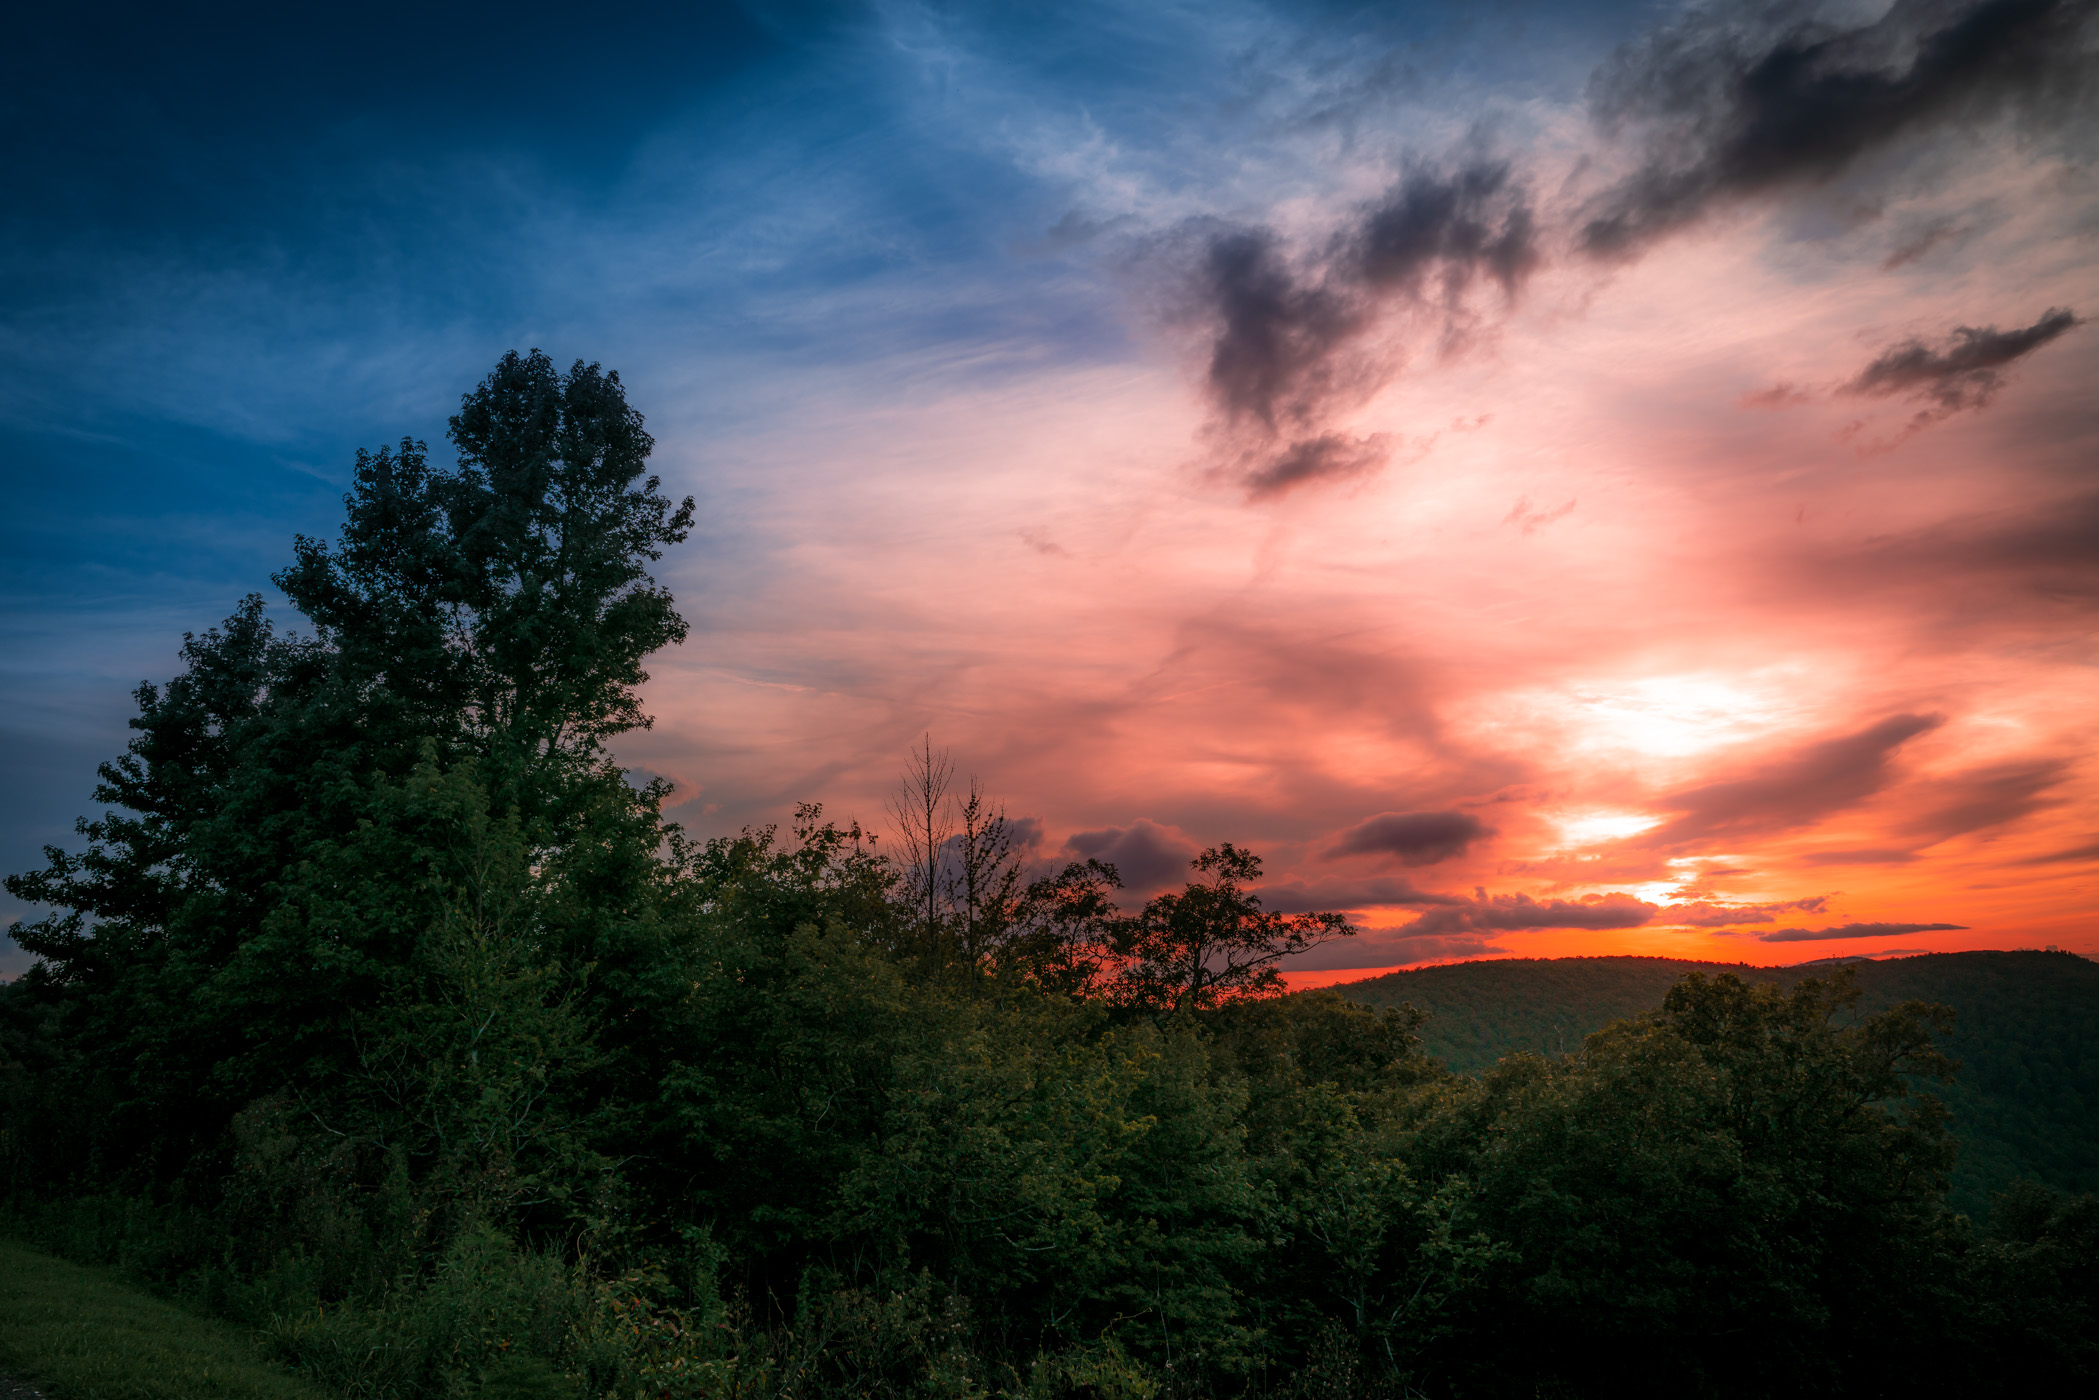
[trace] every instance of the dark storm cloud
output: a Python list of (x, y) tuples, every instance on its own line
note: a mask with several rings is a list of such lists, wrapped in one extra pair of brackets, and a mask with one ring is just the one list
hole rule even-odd
[(1640, 838), (1642, 845), (1666, 847), (1716, 836), (1778, 831), (1809, 825), (1826, 814), (1857, 803), (1879, 791), (1892, 777), (1891, 757), (1903, 743), (1942, 724), (1940, 717), (1904, 714), (1887, 718), (1856, 733), (1817, 743), (1755, 768), (1740, 778), (1703, 785), (1663, 797), (1657, 805), (1682, 815)]
[(1025, 853), (1034, 852), (1043, 844), (1044, 832), (1042, 820), (1035, 817), (1006, 817), (1005, 828), (1014, 850)]
[(1394, 961), (1410, 962), (1478, 957), (1505, 953), (1509, 951), (1483, 935), (1418, 935), (1409, 937), (1380, 938), (1362, 951)]
[(1264, 907), (1281, 914), (1333, 910), (1350, 911), (1373, 907), (1409, 906), (1414, 907), (1461, 906), (1470, 902), (1463, 896), (1420, 890), (1404, 879), (1385, 877), (1359, 880), (1288, 880), (1260, 891)]
[(1342, 833), (1328, 855), (1333, 857), (1368, 854), (1389, 856), (1408, 866), (1431, 865), (1463, 853), (1470, 845), (1489, 833), (1476, 817), (1457, 810), (1400, 813), (1394, 812), (1377, 815)]
[(1189, 877), (1189, 863), (1199, 850), (1197, 843), (1176, 829), (1141, 817), (1126, 827), (1111, 827), (1073, 834), (1065, 843), (1065, 850), (1080, 859), (1093, 858), (1115, 866), (1126, 890), (1137, 896), (1182, 883)]
[(1397, 931), (1400, 936), (1438, 935), (1548, 929), (1606, 930), (1639, 927), (1653, 921), (1659, 907), (1620, 893), (1585, 897), (1578, 901), (1555, 899), (1541, 901), (1523, 894), (1489, 896), (1481, 889), (1474, 899), (1452, 907), (1434, 908)]
[[(1717, 205), (1835, 178), (1865, 154), (1918, 131), (2004, 109), (2066, 125), (2091, 86), (2094, 61), (2087, 41), (2099, 0), (1904, 0), (1864, 25), (1804, 17), (1799, 5), (1771, 6), (1745, 16), (1739, 5), (1703, 8), (1621, 49), (1593, 75), (1589, 100), (1599, 125), (1637, 141), (1634, 172), (1547, 228), (1520, 169), (1475, 153), (1411, 168), (1377, 200), (1344, 220), (1327, 239), (1293, 254), (1270, 228), (1198, 225), (1187, 248), (1193, 313), (1210, 328), (1207, 382), (1227, 471), (1258, 502), (1307, 485), (1365, 477), (1389, 464), (1398, 439), (1343, 431), (1336, 421), (1388, 383), (1423, 348), (1449, 353), (1470, 340), (1491, 308), (1476, 293), (1496, 292), (1505, 308), (1556, 246), (1610, 259), (1628, 259)], [(1964, 330), (1946, 351), (1919, 344), (1896, 347), (1847, 387), (1854, 393), (1930, 395), (1941, 413), (1984, 404), (1999, 383), (1996, 370), (2076, 324), (2064, 311), (2020, 331)], [(1891, 268), (1915, 260), (1956, 232), (1945, 222), (1915, 231), (1887, 256)]]
[[(1009, 853), (1017, 860), (1024, 873), (1031, 878), (1049, 875), (1063, 868), (1067, 859), (1045, 858), (1041, 853), (1044, 839), (1044, 826), (1039, 818), (1006, 816), (1004, 820), (1004, 835)], [(945, 878), (960, 879), (964, 871), (968, 840), (965, 834), (958, 832), (941, 842), (939, 866)]]
[(2003, 385), (2002, 369), (2082, 323), (2068, 308), (2051, 308), (2031, 325), (2011, 330), (1959, 326), (1941, 349), (1913, 338), (1879, 355), (1842, 388), (1848, 394), (1875, 397), (1906, 396), (1930, 400), (1942, 414), (1982, 407)]
[(1194, 312), (1210, 329), (1208, 388), (1251, 498), (1271, 497), (1308, 482), (1361, 476), (1384, 466), (1396, 444), (1384, 434), (1356, 437), (1333, 430), (1330, 420), (1386, 384), (1406, 360), (1405, 348), (1364, 344), (1396, 308), (1428, 313), (1434, 340), (1447, 350), (1463, 342), (1473, 319), (1467, 305), (1474, 289), (1489, 285), (1511, 299), (1540, 261), (1537, 225), (1526, 190), (1506, 162), (1470, 158), (1450, 168), (1421, 166), (1407, 172), (1312, 255), (1293, 259), (1269, 229), (1238, 227), (1200, 229), (1195, 245)]
[[(1913, 337), (1881, 353), (1853, 378), (1833, 386), (1831, 393), (1852, 397), (1905, 398), (1923, 403), (1899, 436), (1876, 443), (1868, 442), (1867, 451), (1882, 449), (1956, 413), (1985, 408), (2005, 384), (2005, 369), (2084, 322), (2068, 308), (2051, 308), (2031, 325), (2007, 330), (1961, 326), (1939, 347)], [(1814, 401), (1820, 395), (1787, 382), (1743, 397), (1745, 407), (1778, 409)], [(1846, 437), (1865, 427), (1862, 421), (1845, 430)]]
[(1391, 458), (1393, 441), (1390, 435), (1381, 433), (1357, 437), (1343, 433), (1328, 433), (1293, 444), (1247, 470), (1244, 481), (1250, 500), (1280, 495), (1298, 486), (1315, 481), (1334, 481), (1369, 475), (1383, 468)]
[(1336, 356), (1365, 330), (1370, 309), (1350, 287), (1328, 285), (1327, 275), (1293, 268), (1275, 236), (1265, 229), (1223, 230), (1205, 241), (1197, 289), (1215, 323), (1208, 373), (1209, 390), (1230, 424), (1256, 426), (1272, 435), (1315, 421), (1341, 392), (1343, 369)]
[(1473, 160), (1446, 174), (1426, 169), (1410, 172), (1365, 214), (1348, 251), (1349, 266), (1364, 285), (1453, 306), (1478, 282), (1491, 281), (1512, 297), (1540, 260), (1536, 223), (1526, 192), (1506, 162)]
[[(1003, 834), (1010, 850), (1018, 857), (1040, 864), (1037, 855), (1045, 839), (1043, 822), (1037, 817), (1015, 817), (1002, 815), (1004, 824)], [(943, 863), (959, 866), (967, 846), (967, 836), (959, 833), (946, 839), (941, 846)], [(1062, 868), (1060, 861), (1055, 868)]]
[(1869, 152), (1913, 133), (2009, 107), (2060, 115), (2088, 88), (2093, 63), (2085, 41), (2095, 9), (2092, 0), (1987, 0), (1957, 5), (1938, 0), (1899, 0), (1883, 16), (1860, 26), (1802, 17), (1795, 6), (1772, 7), (1746, 18), (1739, 5), (1706, 6), (1620, 50), (1591, 80), (1591, 110), (1608, 131), (1633, 127), (1644, 145), (1638, 170), (1590, 202), (1578, 239), (1585, 252), (1610, 258), (1630, 255), (1720, 204), (1787, 186), (1831, 180)]
[[(1199, 850), (1198, 843), (1176, 828), (1140, 818), (1126, 825), (1076, 833), (1067, 839), (1054, 866), (1067, 859), (1097, 859), (1114, 865), (1130, 895), (1139, 896), (1179, 886), (1191, 878), (1190, 862)], [(1265, 908), (1284, 913), (1405, 906), (1412, 907), (1456, 906), (1471, 903), (1465, 897), (1422, 890), (1401, 878), (1378, 877), (1363, 879), (1288, 879), (1257, 888)]]
[(1964, 930), (1967, 926), (1944, 923), (1914, 923), (1862, 922), (1818, 929), (1786, 928), (1755, 935), (1758, 940), (1768, 943), (1780, 943), (1898, 936), (1923, 932)]

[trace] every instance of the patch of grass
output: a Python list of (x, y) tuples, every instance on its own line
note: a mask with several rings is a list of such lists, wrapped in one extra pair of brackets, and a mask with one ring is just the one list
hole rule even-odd
[(199, 1316), (121, 1282), (105, 1271), (82, 1267), (0, 1239), (0, 1374), (40, 1387), (51, 1400), (323, 1400), (326, 1393), (261, 1360), (238, 1329)]

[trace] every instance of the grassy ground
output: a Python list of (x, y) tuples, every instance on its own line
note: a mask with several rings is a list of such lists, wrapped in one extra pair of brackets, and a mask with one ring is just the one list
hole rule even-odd
[(0, 1239), (0, 1376), (37, 1386), (49, 1400), (322, 1400), (323, 1393), (259, 1359), (240, 1332), (123, 1284), (104, 1271), (81, 1267)]

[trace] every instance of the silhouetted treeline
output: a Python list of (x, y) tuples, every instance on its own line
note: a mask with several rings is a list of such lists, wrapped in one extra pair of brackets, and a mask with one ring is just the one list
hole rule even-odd
[(898, 852), (804, 807), (793, 826), (695, 844), (661, 817), (662, 785), (631, 785), (605, 745), (638, 723), (643, 660), (686, 628), (647, 568), (692, 522), (644, 472), (650, 442), (612, 374), (507, 356), (451, 423), (458, 468), (433, 469), (419, 443), (360, 458), (340, 542), (301, 541), (277, 584), (312, 630), (279, 636), (252, 598), (220, 629), (186, 640), (181, 677), (140, 691), (135, 741), (102, 771), (105, 814), (9, 889), (54, 911), (14, 935), (43, 961), (0, 999), (1, 1168), (13, 1227), (54, 1250), (124, 1266), (260, 1328), (277, 1355), (350, 1396), (1079, 1397), (1989, 1393), (2090, 1380), (2099, 1217), (2091, 1200), (2022, 1188), (1979, 1231), (1945, 1204), (1955, 1147), (1942, 1109), (1909, 1088), (1945, 1071), (1946, 1008), (1910, 1001), (1858, 1019), (1847, 977), (1777, 988), (1695, 976), (1561, 1056), (1512, 1055), (1479, 1076), (1454, 1075), (1420, 1052), (1417, 1012), (1277, 991), (1276, 959), (1351, 930), (1338, 915), (1274, 916), (1259, 904), (1259, 859), (1228, 844), (1203, 853), (1185, 889), (1124, 909), (1114, 869), (1093, 862), (1026, 879), (997, 808), (924, 747), (898, 802)]

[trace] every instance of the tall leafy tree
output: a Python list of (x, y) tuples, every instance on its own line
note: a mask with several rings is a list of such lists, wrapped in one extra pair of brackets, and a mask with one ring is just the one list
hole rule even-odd
[(672, 506), (645, 465), (653, 444), (615, 374), (579, 362), (564, 376), (538, 351), (506, 355), (450, 421), (459, 466), (451, 472), (431, 470), (422, 444), (405, 440), (394, 453), (360, 454), (343, 537), (335, 547), (301, 536), (294, 563), (273, 580), (312, 623), (344, 683), (423, 733), (437, 731), (502, 764), (530, 818), (543, 816), (553, 776), (597, 760), (607, 739), (648, 723), (637, 696), (648, 654), (686, 638), (687, 626), (647, 568), (690, 531), (693, 501)]
[(1283, 985), (1277, 964), (1285, 957), (1358, 931), (1341, 913), (1284, 915), (1266, 910), (1252, 885), (1262, 877), (1259, 856), (1226, 842), (1206, 850), (1190, 862), (1199, 877), (1180, 891), (1155, 896), (1133, 917), (1116, 925), (1111, 946), (1118, 963), (1113, 994), (1125, 1004), (1169, 1015), (1209, 1009), (1231, 998), (1280, 992)]
[(1012, 928), (996, 954), (996, 970), (1051, 994), (1083, 999), (1098, 995), (1110, 963), (1109, 949), (1120, 914), (1112, 893), (1123, 885), (1115, 865), (1090, 858), (1083, 862), (1069, 862), (1061, 869), (1030, 882), (1018, 900)]
[[(538, 351), (504, 356), (450, 422), (459, 465), (440, 470), (417, 441), (357, 457), (341, 538), (332, 546), (302, 537), (276, 583), (312, 626), (309, 636), (280, 637), (253, 596), (219, 629), (184, 639), (185, 673), (163, 687), (141, 686), (129, 751), (101, 768), (102, 817), (79, 824), (85, 850), (48, 850), (44, 869), (8, 878), (10, 892), (54, 911), (15, 930), (16, 941), (42, 959), (32, 979), (61, 1002), (120, 1105), (109, 1127), (130, 1162), (151, 1142), (165, 1171), (185, 1160), (239, 1102), (348, 1063), (355, 1010), (405, 993), (420, 945), (458, 896), (476, 822), (515, 822), (526, 868), (561, 872), (562, 899), (543, 902), (538, 957), (622, 963), (658, 883), (659, 790), (633, 791), (604, 751), (608, 739), (647, 722), (636, 696), (647, 654), (685, 637), (687, 627), (648, 568), (691, 529), (693, 502), (670, 503), (645, 465), (652, 446), (616, 375), (579, 362), (564, 374)], [(402, 796), (420, 770), (463, 773), (481, 811), (441, 820)]]

